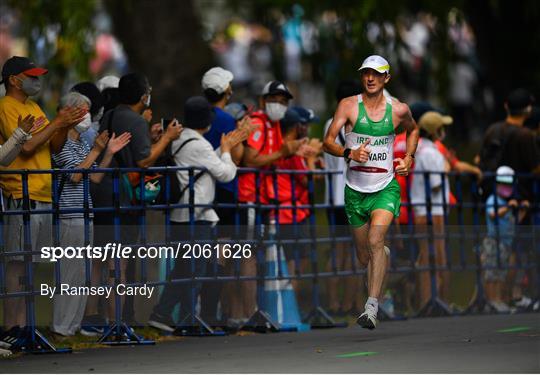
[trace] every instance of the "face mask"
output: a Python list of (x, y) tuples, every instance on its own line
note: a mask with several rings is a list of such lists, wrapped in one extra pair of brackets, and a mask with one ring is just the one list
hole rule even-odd
[(103, 115), (104, 111), (104, 107), (101, 107), (97, 114), (96, 115), (92, 117), (92, 122), (99, 122), (101, 119)]
[(512, 196), (513, 190), (513, 186), (509, 185), (504, 185), (498, 184), (497, 187), (497, 193), (500, 197), (504, 198), (508, 198)]
[(84, 117), (84, 119), (73, 128), (80, 134), (88, 130), (90, 127), (92, 123), (90, 114), (88, 112)]
[(33, 96), (38, 94), (41, 89), (41, 81), (36, 77), (30, 77), (23, 80), (18, 77), (14, 77), (17, 78), (22, 83), (21, 88), (22, 91), (28, 96)]
[(226, 93), (226, 100), (228, 103), (233, 95), (233, 91), (231, 89), (230, 91)]
[(287, 110), (287, 106), (284, 105), (279, 103), (266, 103), (265, 108), (267, 114), (269, 118), (273, 121), (278, 121), (282, 119), (284, 117)]
[(143, 102), (143, 104), (144, 104), (146, 108), (150, 107), (151, 100), (151, 96), (150, 93), (147, 97), (146, 101)]

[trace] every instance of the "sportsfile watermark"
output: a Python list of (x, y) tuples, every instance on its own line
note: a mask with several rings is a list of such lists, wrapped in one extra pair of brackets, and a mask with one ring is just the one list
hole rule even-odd
[(40, 256), (42, 260), (53, 262), (64, 259), (96, 259), (105, 262), (109, 260), (120, 259), (168, 259), (218, 259), (222, 258), (227, 259), (245, 259), (250, 258), (253, 254), (253, 245), (248, 243), (244, 244), (236, 243), (210, 244), (211, 243), (179, 243), (175, 246), (136, 246), (138, 247), (125, 246), (121, 243), (108, 243), (104, 246), (51, 246), (41, 247)]

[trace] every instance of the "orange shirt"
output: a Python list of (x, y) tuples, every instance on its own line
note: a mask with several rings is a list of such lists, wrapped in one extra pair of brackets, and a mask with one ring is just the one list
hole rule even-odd
[[(280, 174), (277, 176), (278, 200), (281, 205), (291, 206), (295, 205), (309, 205), (309, 195), (308, 188), (303, 185), (302, 180), (307, 176), (304, 174)], [(306, 208), (298, 208), (295, 210), (290, 208), (288, 209), (279, 209), (278, 219), (280, 224), (292, 224), (295, 220), (297, 224), (310, 215), (310, 210)], [(305, 171), (309, 170), (304, 158), (295, 154), (294, 156), (284, 159), (280, 159), (276, 164), (279, 169)], [(295, 187), (294, 196), (292, 189), (292, 182), (293, 178)]]
[[(278, 151), (281, 147), (283, 142), (279, 120), (273, 123), (264, 112), (259, 111), (251, 114), (252, 124), (259, 126), (250, 136), (247, 140), (247, 145), (256, 150), (263, 155), (268, 155)], [(254, 173), (241, 173), (238, 179), (238, 198), (240, 202), (256, 202), (256, 178)], [(261, 203), (268, 203), (270, 199), (274, 199), (274, 191), (272, 177), (270, 174), (260, 174), (260, 193), (259, 197)], [(259, 169), (269, 170), (272, 166), (267, 166)]]

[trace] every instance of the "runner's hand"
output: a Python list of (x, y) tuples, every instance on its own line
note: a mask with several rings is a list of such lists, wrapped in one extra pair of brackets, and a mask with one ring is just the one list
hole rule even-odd
[(352, 150), (351, 151), (349, 155), (350, 159), (360, 163), (364, 163), (368, 161), (371, 150), (368, 146), (370, 144), (371, 140), (369, 137), (365, 142), (361, 144), (359, 148)]
[(393, 162), (394, 162), (394, 166), (397, 162), (397, 166), (394, 167), (396, 173), (400, 176), (407, 176), (409, 173), (412, 161), (413, 160), (409, 157), (404, 158), (406, 159), (400, 158), (395, 158)]

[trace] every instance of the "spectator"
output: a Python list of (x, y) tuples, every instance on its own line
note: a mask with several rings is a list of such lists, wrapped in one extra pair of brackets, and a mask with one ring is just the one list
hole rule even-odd
[[(310, 210), (306, 208), (278, 208), (278, 212), (272, 214), (279, 224), (278, 236), (282, 240), (293, 241), (299, 238), (310, 238), (309, 218)], [(276, 181), (278, 190), (276, 194), (278, 204), (286, 206), (294, 206), (309, 205), (308, 176), (304, 174), (279, 174)], [(284, 117), (281, 121), (281, 127), (283, 134), (283, 140), (287, 142), (306, 138), (308, 134), (308, 125), (316, 117), (303, 107), (294, 107), (288, 109)], [(304, 171), (317, 169), (316, 162), (322, 152), (322, 141), (313, 138), (309, 143), (310, 149), (307, 157), (295, 155), (276, 161), (277, 169)], [(305, 271), (310, 254), (310, 245), (304, 244), (292, 243), (282, 243), (290, 274), (301, 274)], [(297, 279), (292, 281), (294, 289), (298, 291)], [(300, 117), (300, 113), (307, 117)]]
[(514, 171), (509, 166), (500, 166), (496, 172), (496, 193), (489, 196), (486, 202), (486, 209), (487, 237), (483, 240), (481, 257), (483, 267), (492, 268), (484, 270), (483, 276), (484, 280), (484, 289), (488, 300), (497, 312), (504, 313), (510, 312), (508, 305), (504, 302), (503, 289), (508, 272), (509, 258), (512, 251), (515, 234), (516, 217), (513, 212), (520, 207), (517, 222), (522, 221), (529, 206), (529, 201), (523, 201), (518, 204), (517, 200), (513, 198)]
[[(215, 114), (210, 130), (203, 135), (211, 144), (215, 150), (219, 148), (222, 135), (230, 132), (237, 128), (242, 128), (251, 125), (248, 117), (244, 116), (237, 121), (234, 117), (224, 110), (233, 93), (231, 83), (234, 78), (232, 73), (220, 67), (214, 67), (204, 74), (201, 83), (205, 96), (212, 106)], [(233, 207), (216, 207), (216, 213), (220, 219), (218, 228), (220, 239), (229, 239), (237, 218), (237, 210)], [(236, 204), (238, 195), (238, 180), (236, 176), (232, 181), (225, 183), (216, 182), (215, 203), (220, 204)], [(235, 321), (234, 316), (241, 314), (242, 305), (241, 296), (236, 292), (242, 283), (228, 283), (229, 288), (227, 295), (228, 303), (224, 305), (230, 309), (227, 313), (231, 318), (230, 325), (237, 325), (242, 322)], [(244, 147), (243, 143), (239, 143), (230, 151), (234, 164), (239, 165), (243, 157)], [(224, 258), (219, 259), (224, 264), (218, 264), (217, 275), (225, 275)], [(231, 260), (228, 265), (232, 270), (236, 265), (236, 261)]]
[[(63, 169), (86, 169), (96, 166), (95, 161), (102, 151), (106, 150), (99, 167), (104, 168), (109, 166), (115, 153), (124, 147), (129, 141), (131, 137), (130, 133), (125, 133), (118, 137), (113, 134), (109, 141), (108, 131), (102, 132), (96, 139), (95, 145), (91, 148), (80, 136), (89, 129), (91, 125), (90, 113), (86, 113), (84, 120), (68, 131), (67, 139), (61, 151), (52, 155), (55, 167)], [(85, 309), (87, 296), (83, 295), (76, 296), (54, 295), (52, 331), (63, 336), (72, 336), (79, 330)], [(59, 246), (63, 247), (74, 246), (72, 247), (91, 245), (93, 227), (92, 223), (93, 213), (89, 212), (89, 243), (85, 238), (85, 221), (83, 212), (76, 213), (60, 213), (60, 229)], [(91, 197), (85, 197), (81, 172), (61, 176), (57, 193), (60, 210), (71, 209), (83, 209), (86, 200), (90, 209), (93, 207)], [(73, 287), (84, 286), (86, 282), (85, 271), (85, 259), (66, 259), (60, 259), (60, 278), (59, 283), (64, 283)], [(59, 108), (76, 107), (90, 109), (91, 101), (86, 97), (76, 92), (70, 92), (61, 99)], [(88, 178), (95, 183), (99, 183), (103, 178), (103, 173), (91, 173)]]
[[(482, 180), (482, 172), (477, 166), (459, 159), (454, 151), (446, 147), (443, 142), (446, 138), (446, 134), (434, 142), (438, 149), (443, 155), (451, 171), (461, 173), (474, 175), (478, 180)], [(441, 112), (433, 107), (429, 102), (417, 102), (410, 106), (411, 112), (414, 119), (418, 123), (423, 114), (429, 111)], [(408, 189), (414, 178), (414, 174), (410, 174), (406, 177), (396, 176), (401, 188), (401, 197), (402, 203), (408, 202)], [(397, 157), (401, 157), (405, 154), (406, 144), (405, 132), (396, 136), (394, 147), (394, 152)], [(407, 224), (409, 221), (409, 212), (410, 208), (402, 204), (399, 220), (399, 224)], [(456, 198), (450, 190), (449, 204), (453, 206), (457, 202)]]
[[(186, 127), (178, 140), (173, 143), (173, 149), (179, 149), (174, 156), (177, 165), (183, 167), (201, 167), (207, 169), (203, 171), (197, 170), (193, 179), (193, 197), (188, 189), (184, 189), (179, 203), (195, 205), (193, 221), (196, 227), (194, 240), (207, 240), (211, 238), (212, 228), (220, 219), (213, 208), (199, 206), (211, 204), (214, 199), (216, 181), (227, 182), (233, 180), (236, 174), (237, 168), (232, 160), (231, 151), (237, 144), (247, 138), (247, 133), (240, 130), (235, 130), (221, 136), (221, 146), (215, 151), (212, 146), (203, 136), (210, 129), (213, 119), (214, 113), (210, 104), (205, 98), (197, 96), (190, 98), (186, 101), (184, 110)], [(175, 324), (170, 315), (179, 301), (183, 317), (192, 311), (190, 284), (167, 284), (148, 322), (149, 326), (173, 333)], [(173, 210), (171, 214), (171, 225), (176, 227), (174, 241), (185, 241), (191, 224), (189, 208), (179, 208)], [(203, 320), (208, 320), (210, 324), (215, 317), (219, 293), (215, 290), (205, 293), (212, 287), (205, 285), (201, 294), (201, 313)], [(183, 278), (192, 276), (191, 263), (178, 259), (170, 275), (174, 279)], [(202, 276), (206, 273), (209, 260), (202, 258), (195, 260), (195, 276)], [(189, 171), (177, 171), (180, 186), (185, 187), (189, 185)]]
[[(242, 166), (252, 168), (269, 169), (281, 158), (290, 156), (296, 153), (303, 141), (297, 140), (284, 142), (281, 133), (280, 121), (284, 116), (289, 103), (293, 97), (283, 82), (271, 81), (266, 84), (261, 92), (260, 104), (261, 110), (250, 114), (252, 124), (256, 126), (256, 130), (249, 136), (245, 148)], [(239, 190), (238, 199), (240, 203), (251, 204), (256, 202), (267, 203), (274, 198), (272, 178), (268, 175), (259, 174), (259, 190), (255, 191), (257, 184), (255, 173), (245, 173), (238, 176)], [(256, 290), (255, 282), (242, 282), (242, 299), (244, 303), (244, 311), (242, 318), (248, 318), (253, 312), (255, 308)], [(250, 237), (255, 226), (255, 208), (250, 208), (243, 211), (240, 216), (240, 224), (246, 228)], [(244, 268), (240, 274), (247, 276), (255, 276), (256, 270), (256, 261), (255, 256), (243, 261)]]
[[(540, 170), (540, 151), (533, 132), (529, 129), (523, 126), (525, 121), (531, 114), (533, 99), (530, 93), (523, 89), (516, 89), (509, 94), (505, 103), (505, 107), (507, 114), (505, 120), (491, 125), (486, 132), (477, 161), (482, 171), (495, 172), (499, 166), (504, 165), (511, 167), (518, 174), (529, 173)], [(519, 189), (517, 193), (522, 197), (530, 200), (533, 195), (531, 181), (524, 178), (517, 177)], [(482, 186), (484, 196), (492, 195), (494, 179), (491, 177), (484, 180)]]
[[(206, 72), (203, 76), (201, 82), (204, 95), (212, 106), (215, 115), (209, 131), (204, 134), (204, 138), (211, 144), (214, 150), (220, 147), (222, 136), (236, 129), (236, 122), (234, 118), (223, 109), (228, 102), (233, 93), (231, 83), (234, 77), (231, 72), (220, 67), (214, 67)], [(237, 186), (237, 177), (226, 183), (216, 182), (215, 198), (214, 202), (218, 204), (234, 204), (237, 200), (238, 189)], [(222, 239), (230, 238), (231, 229), (235, 223), (236, 211), (234, 207), (216, 207), (216, 213), (220, 219), (218, 230), (221, 232), (217, 235)], [(231, 156), (234, 163), (238, 165), (241, 160), (243, 152), (243, 144), (239, 143), (231, 152)], [(234, 291), (230, 293), (226, 293), (230, 301), (229, 306), (234, 310), (240, 306), (241, 302)], [(225, 275), (225, 260), (220, 258), (217, 267), (217, 274), (221, 276)], [(221, 288), (222, 284), (215, 283), (215, 287)]]
[(535, 105), (532, 109), (530, 117), (524, 122), (524, 126), (530, 129), (535, 133), (537, 142), (537, 147), (540, 147), (540, 107)]
[[(231, 114), (224, 110), (233, 93), (231, 83), (234, 78), (232, 73), (220, 67), (214, 67), (206, 72), (202, 78), (201, 84), (203, 89), (204, 95), (213, 107), (215, 115), (210, 130), (203, 136), (210, 142), (214, 149), (219, 148), (222, 135), (230, 132), (236, 129), (251, 126), (249, 118), (245, 116), (247, 109), (242, 118), (237, 121)], [(228, 301), (226, 307), (230, 310), (226, 312), (230, 317), (229, 324), (238, 326), (242, 323), (236, 318), (242, 314), (242, 303), (241, 296), (236, 292), (242, 283), (228, 283), (226, 293)], [(229, 239), (237, 219), (237, 210), (233, 207), (216, 207), (216, 213), (220, 219), (218, 228), (220, 239)], [(225, 183), (216, 183), (215, 204), (233, 204), (237, 202), (238, 196), (238, 180), (236, 176), (232, 181)], [(239, 165), (242, 159), (244, 151), (244, 143), (240, 143), (231, 150), (231, 156), (235, 164)], [(218, 264), (218, 275), (225, 275), (225, 264)], [(230, 269), (236, 267), (236, 261), (231, 260), (228, 265)], [(224, 259), (219, 259), (223, 263)]]
[(91, 119), (91, 127), (81, 135), (82, 139), (91, 147), (92, 147), (98, 131), (99, 129), (99, 123), (104, 113), (104, 99), (101, 93), (95, 84), (91, 82), (82, 82), (73, 86), (70, 91), (77, 92), (87, 97), (91, 103), (90, 109)]
[[(126, 132), (131, 134), (131, 141), (128, 146), (118, 152), (111, 163), (111, 167), (133, 168), (144, 168), (152, 166), (170, 143), (179, 137), (182, 127), (175, 121), (171, 122), (163, 135), (157, 143), (152, 144), (148, 124), (141, 115), (144, 110), (150, 106), (151, 88), (147, 79), (143, 75), (132, 73), (123, 76), (119, 82), (119, 105), (105, 114), (101, 122), (100, 132), (107, 130), (111, 134), (122, 134)], [(103, 331), (103, 327), (107, 324), (106, 320), (98, 314), (98, 299), (93, 297), (88, 299), (86, 316), (82, 324), (81, 334), (100, 335)], [(102, 246), (114, 240), (114, 216), (107, 212), (100, 215), (95, 214), (94, 221), (94, 226), (99, 229), (95, 231), (94, 243), (98, 246)], [(132, 244), (138, 241), (138, 230), (139, 216), (130, 212), (123, 212), (119, 214), (122, 232), (121, 239), (123, 244)], [(113, 207), (112, 194), (113, 182), (111, 176), (106, 175), (101, 184), (92, 184), (92, 197), (96, 207)], [(121, 261), (121, 282), (134, 281), (135, 275), (135, 260)], [(123, 206), (128, 206), (134, 203), (129, 196), (132, 188), (123, 178), (120, 182), (122, 186), (119, 203)], [(134, 324), (133, 298), (127, 296), (123, 311), (123, 321)], [(114, 313), (114, 295), (109, 300), (109, 317)], [(101, 264), (95, 267), (95, 277), (99, 276)], [(113, 278), (109, 276), (108, 283), (113, 284)]]
[[(363, 305), (360, 286), (362, 285), (358, 277), (336, 278), (328, 278), (328, 295), (329, 313), (335, 315), (362, 311)], [(343, 172), (326, 176), (325, 204), (330, 206), (327, 210), (328, 224), (334, 227), (336, 237), (347, 237), (351, 235), (344, 207), (344, 198), (345, 184)], [(350, 241), (344, 242), (336, 242), (334, 249), (335, 263), (337, 271), (352, 271), (352, 262)], [(336, 90), (336, 102), (338, 103), (344, 98), (357, 95), (362, 92), (361, 83), (357, 80), (346, 80), (340, 82)], [(345, 171), (345, 158), (334, 156), (328, 153), (324, 153), (324, 164), (326, 169), (330, 171)], [(345, 147), (345, 132), (342, 128), (335, 141)], [(325, 267), (328, 272), (333, 271), (332, 256), (331, 254)], [(339, 282), (343, 280), (343, 298), (338, 299)], [(332, 121), (330, 117), (325, 125), (323, 134), (326, 134)], [(332, 194), (330, 197), (330, 183), (332, 187)]]
[[(520, 174), (540, 173), (540, 148), (533, 131), (524, 126), (525, 121), (530, 117), (532, 111), (533, 97), (526, 89), (516, 89), (509, 94), (505, 103), (507, 115), (504, 121), (498, 122), (490, 126), (485, 134), (478, 160), (481, 170), (494, 173), (499, 166), (508, 166), (518, 175), (515, 179), (517, 188), (515, 192), (515, 198), (530, 201), (535, 197), (534, 190), (534, 181)], [(513, 291), (509, 291), (509, 299), (515, 299), (515, 306), (526, 308), (531, 302), (530, 298), (524, 295), (521, 286), (524, 275), (523, 270), (510, 269), (508, 276), (509, 284), (514, 286)], [(494, 193), (495, 179), (492, 177), (484, 179), (481, 187), (484, 198)], [(518, 237), (514, 248), (530, 249), (525, 240)], [(510, 256), (510, 265), (515, 264), (517, 255), (532, 256), (526, 251), (521, 253), (513, 252)], [(524, 225), (529, 223), (531, 217), (527, 217), (517, 224)], [(513, 280), (518, 280), (515, 286)]]
[[(1, 141), (7, 140), (16, 132), (21, 120), (33, 116), (39, 129), (33, 133), (32, 138), (24, 143), (19, 154), (6, 170), (16, 170), (51, 169), (51, 151), (59, 151), (63, 145), (69, 128), (82, 121), (87, 110), (80, 108), (63, 108), (50, 123), (40, 107), (28, 97), (38, 95), (41, 88), (40, 76), (47, 73), (46, 69), (38, 67), (26, 57), (13, 56), (6, 61), (2, 69), (2, 82), (5, 86), (6, 96), (0, 98), (0, 135)], [(3, 174), (0, 179), (0, 185), (7, 210), (51, 210), (51, 176), (47, 174), (30, 174), (28, 176), (28, 207), (23, 198), (22, 176), (17, 174)], [(23, 334), (22, 327), (26, 326), (25, 313), (25, 298), (12, 298), (9, 303), (4, 303), (4, 325), (6, 331), (3, 336), (18, 337)], [(5, 291), (12, 294), (24, 289), (23, 279), (25, 275), (25, 260), (30, 261), (30, 256), (21, 255), (6, 258)], [(31, 251), (37, 251), (40, 246), (51, 245), (51, 214), (34, 214), (30, 216)], [(4, 218), (5, 240), (4, 251), (11, 252), (23, 251), (23, 219), (22, 215), (10, 215)]]
[[(442, 138), (444, 133), (444, 126), (452, 123), (452, 118), (448, 116), (443, 116), (434, 111), (428, 111), (419, 119), (420, 135), (420, 141), (416, 154), (414, 170), (416, 172), (411, 185), (411, 203), (414, 209), (414, 219), (418, 231), (423, 234), (428, 234), (428, 225), (432, 225), (434, 236), (433, 244), (435, 253), (435, 267), (447, 267), (444, 233), (444, 207), (448, 205), (449, 199), (449, 186), (448, 177), (440, 175), (448, 172), (448, 166), (443, 155), (433, 143), (438, 139)], [(420, 308), (428, 302), (431, 295), (429, 271), (421, 271), (419, 277)], [(437, 271), (437, 284), (438, 294), (443, 300), (448, 301), (449, 283), (449, 271)], [(417, 264), (422, 267), (429, 267), (429, 242), (427, 238), (419, 240), (419, 254)], [(424, 172), (429, 172), (429, 184), (430, 192), (426, 191)], [(431, 206), (427, 205), (427, 194), (429, 194)], [(431, 224), (428, 220), (428, 208), (430, 210)]]
[(99, 91), (102, 92), (106, 89), (109, 88), (118, 88), (120, 79), (117, 77), (112, 75), (108, 75), (101, 78), (96, 82), (96, 85)]
[[(18, 125), (11, 137), (0, 146), (0, 166), (7, 167), (12, 163), (21, 151), (23, 144), (31, 138), (31, 134), (39, 128), (39, 123), (34, 124), (35, 117), (28, 115), (23, 119), (20, 115), (17, 121)], [(0, 134), (0, 140), (2, 140)]]

